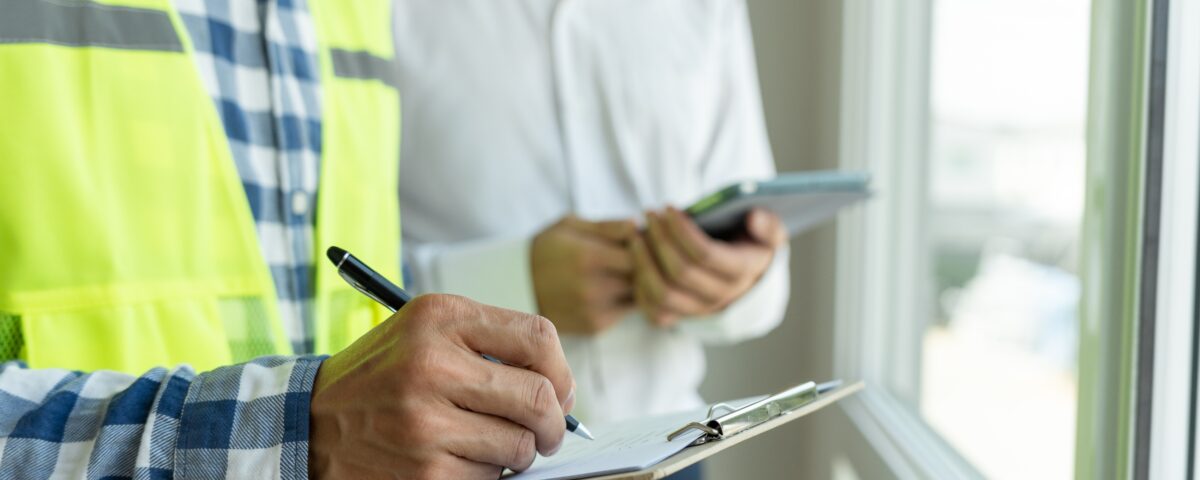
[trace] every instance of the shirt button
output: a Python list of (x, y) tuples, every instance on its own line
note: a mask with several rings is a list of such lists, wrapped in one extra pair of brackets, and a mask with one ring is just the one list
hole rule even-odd
[(293, 214), (300, 216), (304, 215), (308, 212), (309, 206), (309, 201), (308, 197), (304, 192), (296, 191), (291, 195), (291, 206)]

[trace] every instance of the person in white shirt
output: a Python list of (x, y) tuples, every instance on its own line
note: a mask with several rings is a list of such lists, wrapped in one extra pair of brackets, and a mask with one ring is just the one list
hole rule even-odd
[(538, 312), (555, 322), (578, 385), (575, 414), (585, 421), (608, 421), (702, 406), (698, 390), (705, 371), (704, 345), (737, 342), (767, 334), (782, 321), (788, 290), (786, 235), (777, 217), (762, 210), (751, 213), (745, 238), (727, 243), (710, 239), (673, 206), (683, 206), (736, 181), (774, 176), (774, 168), (765, 128), (745, 0), (397, 0), (396, 43), (403, 111), (401, 196), (405, 257), (418, 291), (453, 293), (512, 309)]

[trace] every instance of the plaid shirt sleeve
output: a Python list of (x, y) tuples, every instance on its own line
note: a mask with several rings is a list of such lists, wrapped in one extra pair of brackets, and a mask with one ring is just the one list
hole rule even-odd
[(244, 478), (305, 479), (308, 475), (308, 436), (310, 395), (317, 371), (325, 356), (273, 356), (197, 374), (187, 365), (173, 369), (155, 368), (138, 377), (107, 371), (88, 373), (51, 369), (29, 369), (17, 361), (0, 365), (0, 478), (135, 478), (139, 479)]

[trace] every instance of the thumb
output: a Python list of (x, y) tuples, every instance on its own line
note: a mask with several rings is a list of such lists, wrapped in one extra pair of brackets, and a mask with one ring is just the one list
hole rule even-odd
[(747, 219), (747, 229), (752, 239), (759, 243), (769, 246), (773, 248), (782, 245), (787, 239), (787, 233), (779, 217), (770, 211), (762, 209), (754, 209), (750, 213)]

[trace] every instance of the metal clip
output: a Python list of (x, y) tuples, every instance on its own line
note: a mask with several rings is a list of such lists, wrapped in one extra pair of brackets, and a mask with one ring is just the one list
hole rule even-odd
[[(816, 399), (818, 395), (841, 384), (823, 384), (819, 386), (813, 382), (807, 382), (740, 408), (734, 408), (728, 404), (720, 403), (712, 405), (708, 412), (708, 419), (702, 422), (692, 422), (668, 435), (667, 440), (671, 441), (690, 430), (699, 430), (704, 434), (692, 444), (697, 445), (731, 436), (774, 418), (787, 414)], [(718, 417), (713, 416), (719, 411), (728, 412)]]

